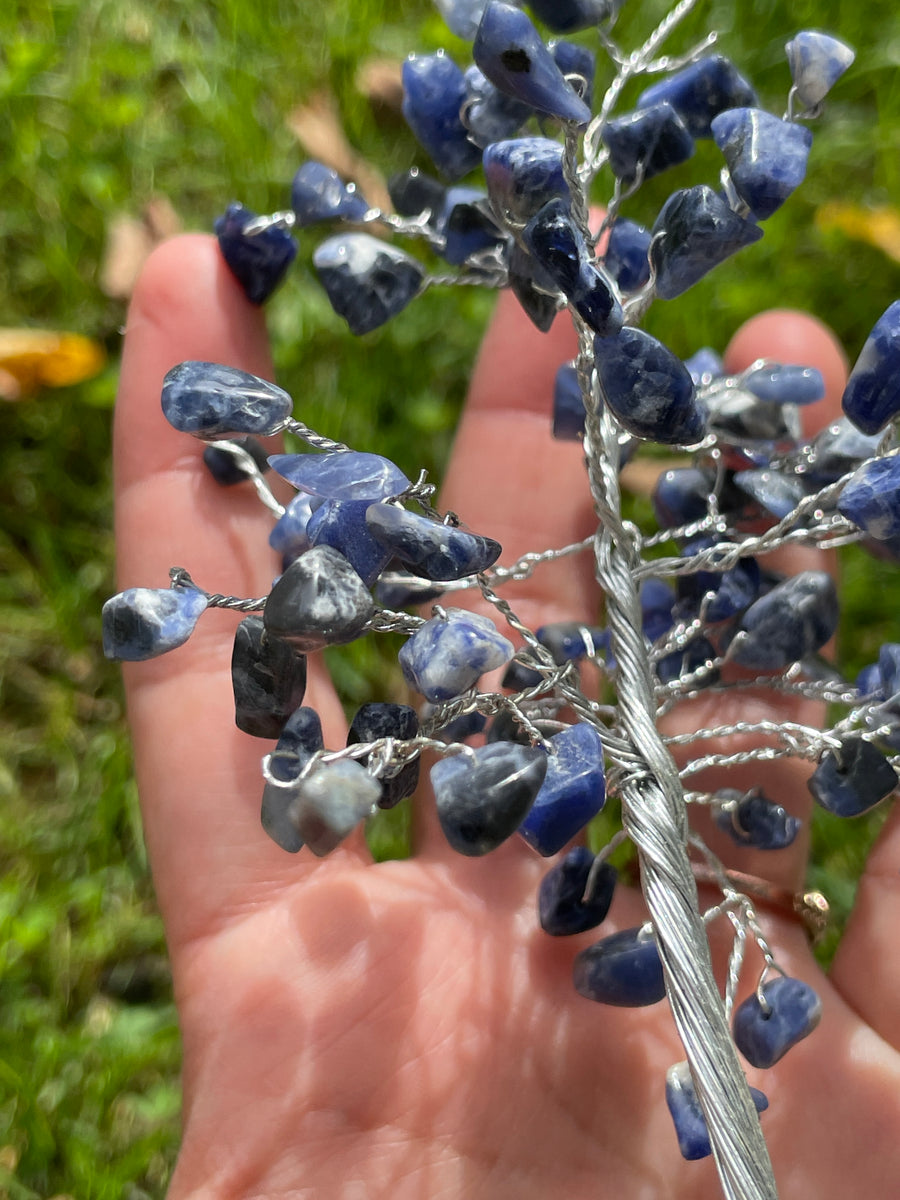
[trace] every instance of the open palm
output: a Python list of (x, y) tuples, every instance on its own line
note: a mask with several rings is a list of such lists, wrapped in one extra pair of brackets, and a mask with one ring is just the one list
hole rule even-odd
[[(260, 758), (267, 746), (235, 729), (229, 669), (235, 616), (216, 610), (207, 613), (190, 643), (169, 657), (127, 668), (126, 679), (147, 840), (171, 954), (184, 1042), (184, 1140), (170, 1196), (428, 1200), (716, 1198), (720, 1193), (712, 1161), (689, 1164), (680, 1159), (663, 1094), (665, 1070), (682, 1056), (665, 1003), (643, 1010), (614, 1010), (583, 1000), (571, 987), (571, 960), (592, 936), (552, 940), (537, 928), (534, 893), (547, 865), (515, 838), (485, 859), (462, 859), (446, 847), (425, 794), (417, 799), (414, 859), (374, 865), (357, 836), (324, 861), (282, 853), (259, 829)], [(271, 378), (264, 326), (222, 264), (213, 239), (187, 236), (159, 248), (145, 270), (129, 315), (116, 429), (117, 529), (121, 585), (162, 584), (170, 565), (185, 565), (204, 587), (251, 596), (267, 593), (275, 566), (266, 542), (267, 519), (248, 488), (223, 497), (199, 463), (200, 447), (167, 426), (158, 406), (162, 375), (186, 358), (226, 362)], [(756, 1082), (772, 1101), (764, 1123), (783, 1200), (896, 1196), (900, 1187), (900, 958), (891, 952), (900, 904), (900, 826), (889, 824), (868, 866), (855, 916), (829, 981), (821, 977), (796, 923), (772, 915), (763, 920), (786, 970), (811, 982), (825, 1001), (821, 1029)], [(563, 320), (546, 336), (537, 335), (512, 305), (501, 304), (482, 351), (442, 499), (473, 527), (502, 541), (506, 563), (523, 551), (572, 541), (591, 531), (592, 513), (577, 446), (550, 440), (546, 407), (556, 366), (574, 350)], [(828, 381), (832, 413), (842, 386), (843, 361), (830, 336), (812, 320), (779, 313), (745, 326), (729, 352), (732, 369), (762, 355), (818, 365)], [(567, 560), (509, 594), (526, 624), (595, 617), (596, 588), (584, 557)], [(344, 745), (345, 720), (320, 660), (311, 659), (307, 701), (321, 714), (328, 747)], [(803, 847), (765, 856), (732, 852), (729, 863), (794, 889), (804, 870)], [(797, 813), (805, 809), (802, 768), (783, 762), (768, 770), (766, 792)], [(645, 919), (640, 895), (620, 888), (607, 924), (610, 931)]]

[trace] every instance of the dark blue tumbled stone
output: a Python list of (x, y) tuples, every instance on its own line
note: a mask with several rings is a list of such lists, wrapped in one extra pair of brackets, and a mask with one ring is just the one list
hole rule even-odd
[(428, 209), (433, 214), (440, 213), (443, 209), (447, 188), (439, 181), (414, 167), (406, 171), (391, 176), (388, 180), (388, 191), (395, 213), (408, 217), (416, 217)]
[(519, 832), (526, 842), (544, 856), (552, 856), (581, 831), (602, 809), (605, 802), (604, 751), (600, 735), (594, 727), (584, 722), (579, 722), (549, 739), (553, 749), (548, 756), (547, 773), (532, 807), (519, 828)]
[(897, 773), (878, 748), (871, 743), (860, 738), (847, 737), (842, 739), (840, 751), (827, 750), (808, 781), (808, 788), (819, 805), (835, 815), (842, 817), (858, 816), (872, 809), (894, 791), (898, 783)]
[(674, 625), (673, 611), (676, 599), (675, 593), (671, 586), (661, 580), (650, 577), (641, 583), (639, 592), (642, 620), (642, 632), (647, 639), (652, 642), (665, 635)]
[(855, 681), (855, 686), (861, 697), (880, 700), (885, 700), (887, 697), (883, 689), (880, 668), (878, 662), (866, 666), (861, 669)]
[(878, 434), (900, 411), (900, 299), (890, 305), (875, 324), (850, 374), (842, 399), (843, 410), (851, 421), (866, 434)]
[(628, 327), (621, 330), (616, 337), (595, 337), (595, 361), (604, 400), (626, 430), (638, 437), (651, 439), (666, 444), (683, 445), (696, 443), (702, 439), (705, 428), (705, 410), (696, 400), (693, 382), (683, 364), (668, 348), (643, 330)]
[(809, 493), (803, 475), (792, 475), (773, 470), (752, 469), (735, 473), (733, 479), (734, 485), (754, 500), (767, 512), (781, 520), (794, 510), (799, 502)]
[(771, 363), (745, 374), (741, 385), (761, 400), (780, 404), (789, 403), (804, 405), (818, 401), (825, 396), (825, 383), (821, 372), (815, 368), (796, 365)]
[(586, 657), (603, 656), (608, 648), (610, 640), (608, 631), (576, 622), (558, 622), (539, 627), (536, 631), (536, 636), (541, 644), (550, 652), (556, 664), (560, 665)]
[(533, 257), (516, 241), (508, 247), (507, 267), (510, 287), (528, 317), (541, 332), (547, 332), (552, 325), (562, 300), (556, 285), (547, 277)]
[(370, 207), (365, 199), (357, 192), (354, 184), (345, 184), (336, 170), (318, 161), (306, 161), (297, 171), (292, 182), (291, 195), (291, 204), (298, 226), (302, 227), (326, 221), (341, 220), (351, 222), (360, 222)]
[(723, 198), (706, 185), (699, 185), (674, 192), (662, 208), (652, 229), (653, 239), (650, 250), (650, 259), (656, 274), (656, 291), (662, 299), (672, 299), (682, 294), (717, 265), (741, 249), (759, 240), (764, 234), (757, 225), (745, 220), (732, 211)]
[(229, 205), (223, 216), (216, 219), (214, 228), (222, 255), (229, 268), (242, 287), (249, 301), (257, 306), (263, 304), (281, 283), (297, 252), (297, 245), (287, 230), (274, 226), (250, 235), (244, 232), (247, 225), (258, 215), (236, 202)]
[[(688, 1161), (698, 1160), (713, 1154), (709, 1132), (687, 1063), (678, 1063), (668, 1070), (666, 1078), (666, 1100), (675, 1128), (681, 1154)], [(757, 1112), (765, 1111), (769, 1104), (767, 1097), (758, 1089), (751, 1087), (750, 1092)]]
[(617, 871), (607, 862), (602, 863), (597, 871), (589, 898), (585, 899), (585, 892), (595, 857), (586, 847), (576, 846), (565, 855), (561, 862), (550, 869), (542, 879), (538, 896), (539, 920), (544, 931), (554, 936), (574, 935), (596, 927), (605, 919), (611, 904), (617, 879)]
[(852, 471), (864, 460), (876, 455), (881, 438), (878, 433), (865, 435), (846, 417), (842, 417), (824, 429), (812, 440), (806, 460), (808, 477), (820, 487), (836, 481), (844, 475)]
[(501, 686), (515, 692), (523, 691), (541, 684), (544, 677), (539, 672), (519, 661), (513, 660), (507, 668), (502, 679)]
[(189, 639), (200, 616), (207, 607), (207, 595), (193, 588), (176, 588), (164, 589), (130, 588), (106, 600), (102, 610), (102, 637), (104, 656), (115, 661), (142, 661), (159, 656), (182, 645)]
[[(386, 571), (375, 584), (374, 593), (378, 604), (389, 609), (400, 609), (416, 605), (424, 605), (440, 598), (446, 590), (439, 584), (435, 584), (408, 574), (402, 563), (389, 564)], [(407, 574), (406, 580), (394, 574), (395, 571), (401, 572), (402, 568), (402, 574)]]
[(485, 148), (483, 159), (486, 184), (491, 203), (495, 211), (502, 219), (522, 224), (526, 223), (551, 199), (560, 198), (568, 202), (570, 194), (563, 172), (563, 147), (559, 142), (539, 137), (528, 137), (496, 142)]
[(650, 231), (635, 222), (620, 217), (612, 226), (603, 260), (604, 267), (616, 282), (621, 292), (626, 293), (637, 291), (647, 283), (650, 277), (650, 266), (648, 255), (651, 238)]
[(607, 19), (616, 12), (621, 5), (622, 0), (529, 0), (529, 7), (536, 16), (554, 32), (565, 33), (574, 32), (590, 28)]
[(529, 732), (510, 710), (502, 710), (494, 716), (486, 730), (485, 737), (487, 743), (502, 742), (512, 742), (527, 746), (532, 744)]
[[(749, 556), (740, 560), (735, 566), (724, 571), (708, 570), (679, 575), (676, 583), (679, 600), (686, 603), (691, 610), (698, 609), (701, 601), (707, 599), (705, 611), (707, 620), (714, 623), (728, 619), (747, 609), (760, 593), (760, 569), (756, 559)], [(715, 545), (714, 538), (702, 537), (693, 540), (684, 546), (684, 557), (691, 557)]]
[(740, 846), (750, 846), (760, 849), (782, 849), (792, 844), (802, 825), (801, 820), (789, 815), (783, 807), (769, 800), (758, 787), (746, 792), (735, 789), (721, 789), (715, 793), (715, 803), (714, 813), (716, 825)]
[[(267, 452), (261, 443), (251, 436), (208, 445), (204, 448), (202, 457), (204, 463), (214, 480), (221, 486), (233, 486), (245, 481), (255, 474), (263, 474), (269, 469)], [(255, 470), (244, 460), (242, 455), (234, 453), (225, 447), (235, 446), (250, 458)]]
[(712, 380), (725, 374), (725, 369), (721, 356), (708, 346), (699, 350), (684, 362), (697, 386), (708, 385)]
[(496, 561), (502, 550), (498, 542), (406, 510), (395, 505), (375, 504), (367, 508), (366, 521), (372, 537), (417, 573), (433, 580), (451, 580), (486, 571)]
[(456, 608), (448, 608), (443, 616), (433, 618), (422, 625), (401, 648), (398, 657), (404, 676), (409, 684), (434, 703), (450, 700), (472, 687), (483, 673), (506, 665), (514, 655), (512, 643), (502, 635), (490, 618)]
[(311, 545), (328, 545), (339, 551), (347, 560), (363, 581), (366, 587), (371, 587), (391, 558), (391, 551), (371, 535), (366, 520), (366, 511), (370, 504), (370, 500), (327, 500), (312, 513), (307, 524), (306, 533)]
[[(277, 779), (287, 782), (296, 778), (306, 763), (315, 753), (324, 749), (324, 744), (320, 719), (311, 707), (299, 707), (289, 718), (269, 759), (269, 771)], [(261, 822), (263, 828), (281, 848), (290, 853), (298, 853), (304, 843), (296, 824), (291, 818), (290, 811), (294, 796), (294, 789), (282, 788), (267, 781), (263, 791), (261, 807)]]
[(269, 435), (280, 430), (292, 412), (292, 398), (275, 384), (234, 367), (203, 361), (187, 360), (170, 369), (164, 377), (161, 400), (163, 414), (175, 429), (208, 440), (239, 434)]
[(753, 88), (739, 73), (729, 60), (719, 55), (702, 57), (682, 70), (664, 78), (643, 91), (638, 98), (638, 106), (642, 107), (661, 102), (669, 102), (675, 109), (693, 137), (711, 137), (711, 121), (719, 112), (739, 106), (755, 105), (757, 101)]
[(401, 493), (410, 486), (410, 481), (393, 462), (376, 454), (359, 451), (346, 451), (323, 454), (289, 454), (272, 456), (268, 461), (275, 471), (299, 490), (333, 500), (380, 500)]
[(839, 612), (835, 581), (824, 571), (806, 571), (778, 583), (767, 593), (753, 603), (740, 619), (737, 635), (729, 648), (729, 658), (743, 666), (764, 671), (780, 669), (822, 648), (836, 630)]
[(818, 31), (806, 30), (798, 33), (785, 47), (794, 86), (800, 104), (807, 108), (813, 108), (821, 102), (834, 84), (851, 65), (855, 57), (854, 51), (844, 43), (829, 35)]
[(709, 497), (714, 489), (714, 481), (706, 471), (695, 467), (671, 468), (660, 474), (655, 484), (651, 499), (656, 518), (661, 528), (670, 528), (695, 522), (707, 516), (709, 509)]
[(440, 759), (430, 771), (440, 825), (450, 845), (460, 853), (469, 856), (481, 856), (495, 849), (518, 828), (533, 803), (547, 770), (548, 757), (545, 751), (508, 742), (495, 742), (468, 753)]
[(438, 731), (435, 736), (446, 743), (457, 742), (463, 742), (469, 737), (482, 733), (487, 722), (486, 716), (480, 712), (474, 711), (455, 718), (449, 722)]
[(563, 40), (549, 42), (549, 48), (556, 64), (565, 77), (577, 76), (576, 81), (569, 77), (569, 82), (573, 85), (588, 106), (592, 108), (593, 98), (593, 88), (596, 71), (596, 55), (586, 47), (576, 43)]
[(544, 205), (525, 227), (522, 237), (527, 248), (543, 269), (553, 280), (579, 314), (594, 331), (602, 336), (613, 335), (622, 328), (624, 316), (612, 282), (592, 259), (582, 234), (573, 221), (567, 203), (561, 199), (554, 199)]
[(269, 545), (282, 557), (282, 561), (287, 564), (310, 548), (311, 544), (307, 531), (307, 525), (314, 509), (322, 503), (320, 498), (300, 492), (287, 505), (283, 514), (276, 522), (269, 536)]
[(757, 219), (764, 220), (772, 215), (804, 179), (813, 134), (808, 126), (782, 120), (761, 109), (745, 107), (730, 109), (717, 115), (711, 123), (713, 137), (723, 154), (736, 191)]
[[(407, 740), (416, 737), (419, 731), (419, 721), (414, 709), (402, 704), (371, 702), (359, 708), (350, 724), (347, 746), (367, 742), (372, 742), (384, 738)], [(381, 797), (378, 802), (380, 809), (391, 809), (402, 800), (415, 792), (419, 778), (420, 760), (417, 758), (401, 767), (395, 775), (380, 775)], [(358, 760), (366, 765), (368, 758)]]
[(879, 686), (887, 699), (900, 693), (900, 643), (885, 643), (880, 646), (878, 660)]
[(665, 989), (662, 965), (653, 932), (645, 927), (636, 927), (623, 930), (604, 939), (579, 953), (574, 961), (573, 972), (574, 985), (579, 994), (591, 1000), (616, 1006), (639, 1007), (653, 1005), (665, 997)]
[(555, 376), (553, 398), (553, 436), (558, 440), (578, 440), (584, 435), (586, 414), (576, 368), (572, 363), (564, 363), (559, 367)]
[(475, 64), (471, 64), (464, 73), (467, 97), (462, 116), (463, 121), (468, 130), (469, 139), (482, 149), (495, 142), (511, 138), (535, 112), (530, 106), (498, 89)]
[(644, 179), (650, 178), (689, 159), (694, 151), (694, 140), (673, 107), (667, 103), (658, 103), (610, 120), (602, 126), (601, 138), (609, 153), (609, 165), (614, 174), (626, 184), (633, 182), (640, 170)]
[(819, 997), (809, 985), (800, 980), (779, 975), (763, 986), (762, 991), (766, 1004), (762, 1005), (756, 992), (735, 1009), (733, 1031), (735, 1043), (748, 1062), (759, 1068), (768, 1068), (780, 1060), (790, 1049), (814, 1030), (821, 1017), (822, 1006)]
[(458, 179), (473, 170), (480, 162), (480, 150), (468, 139), (468, 131), (460, 115), (467, 96), (465, 77), (459, 67), (442, 52), (425, 56), (412, 55), (403, 63), (402, 74), (404, 96), (402, 104), (403, 115), (416, 137), (438, 168), (450, 179)]
[(235, 704), (235, 722), (238, 728), (251, 735), (266, 738), (278, 738), (288, 718), (302, 703), (306, 686), (306, 658), (285, 641), (266, 632), (262, 618), (258, 616), (247, 616), (237, 627), (232, 652), (231, 673)]
[(856, 470), (841, 492), (837, 502), (837, 509), (844, 517), (855, 524), (872, 538), (885, 541), (900, 535), (900, 456), (895, 455), (867, 462)]
[(288, 565), (270, 593), (264, 611), (265, 628), (305, 652), (320, 649), (327, 645), (344, 644), (358, 637), (373, 614), (375, 607), (371, 596), (359, 576), (341, 554), (330, 546), (315, 546)]
[(486, 77), (502, 91), (522, 101), (538, 111), (581, 126), (588, 124), (592, 115), (589, 107), (566, 80), (529, 18), (520, 10), (499, 0), (488, 0), (473, 46), (473, 58)]
[(486, 194), (478, 189), (463, 187), (454, 187), (447, 190), (436, 224), (437, 232), (443, 236), (445, 244), (441, 253), (443, 258), (453, 265), (462, 265), (471, 256), (501, 245), (507, 240), (507, 235), (499, 229), (490, 213)]
[(405, 308), (419, 294), (425, 274), (420, 262), (396, 247), (363, 232), (332, 237), (321, 243), (313, 253), (313, 263), (334, 311), (346, 320), (352, 333), (360, 335), (376, 329)]

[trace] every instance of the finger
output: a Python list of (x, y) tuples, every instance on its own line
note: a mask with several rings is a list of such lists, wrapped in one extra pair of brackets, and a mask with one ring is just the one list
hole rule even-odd
[[(254, 598), (267, 594), (278, 565), (266, 541), (273, 522), (248, 486), (222, 491), (202, 465), (202, 443), (171, 428), (160, 413), (160, 390), (165, 371), (185, 358), (224, 362), (271, 379), (272, 369), (262, 315), (244, 297), (209, 236), (185, 236), (159, 247), (146, 265), (130, 306), (115, 424), (116, 526), (119, 580), (122, 586), (166, 586), (169, 566), (183, 565), (206, 590)], [(177, 651), (153, 661), (126, 666), (125, 678), (147, 842), (160, 902), (174, 945), (249, 901), (251, 888), (278, 886), (296, 870), (296, 861), (268, 840), (259, 827), (260, 759), (272, 744), (236, 730), (230, 676), (231, 647), (239, 615), (214, 608), (203, 615), (191, 640)], [(336, 700), (326, 686), (322, 666), (311, 658), (308, 700), (333, 727), (341, 722)]]

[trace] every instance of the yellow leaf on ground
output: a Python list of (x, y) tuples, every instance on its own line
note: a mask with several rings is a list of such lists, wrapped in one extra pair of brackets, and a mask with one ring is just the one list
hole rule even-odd
[(43, 387), (61, 387), (81, 382), (99, 373), (105, 363), (105, 352), (100, 344), (80, 334), (26, 329), (0, 329), (0, 397), (7, 400), (16, 400), (27, 397)]
[(818, 208), (815, 218), (816, 226), (824, 231), (838, 231), (853, 239), (865, 242), (875, 247), (895, 261), (900, 262), (900, 211), (890, 206), (869, 207), (839, 202), (833, 202)]

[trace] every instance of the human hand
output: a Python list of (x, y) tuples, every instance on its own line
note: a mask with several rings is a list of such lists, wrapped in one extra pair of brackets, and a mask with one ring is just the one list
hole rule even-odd
[[(170, 1193), (172, 1200), (268, 1197), (518, 1200), (607, 1196), (710, 1200), (720, 1195), (714, 1165), (681, 1160), (664, 1100), (665, 1069), (683, 1057), (666, 1004), (633, 1011), (601, 1007), (574, 993), (571, 958), (598, 935), (550, 939), (537, 926), (534, 894), (547, 865), (515, 837), (486, 859), (463, 859), (446, 846), (427, 795), (416, 802), (413, 859), (373, 865), (358, 834), (323, 861), (286, 855), (259, 828), (260, 759), (266, 745), (236, 730), (229, 670), (235, 615), (212, 609), (178, 653), (124, 669), (147, 843), (168, 939), (184, 1043), (184, 1137)], [(262, 316), (247, 304), (209, 238), (189, 236), (162, 246), (144, 269), (129, 315), (116, 427), (117, 536), (121, 587), (165, 580), (169, 566), (183, 564), (206, 588), (250, 596), (266, 594), (277, 566), (266, 543), (269, 519), (247, 488), (223, 496), (198, 462), (201, 447), (165, 424), (158, 400), (164, 371), (185, 358), (221, 361), (272, 377)], [(821, 1028), (769, 1071), (747, 1073), (772, 1101), (763, 1122), (783, 1200), (894, 1196), (900, 1173), (900, 961), (890, 954), (899, 905), (900, 823), (886, 825), (860, 887), (857, 908), (829, 979), (823, 978), (795, 921), (763, 911), (760, 918), (787, 973), (808, 980), (824, 1001)], [(551, 441), (546, 408), (555, 368), (575, 350), (564, 321), (539, 337), (511, 303), (502, 302), (482, 350), (440, 503), (501, 542), (506, 563), (525, 550), (573, 541), (591, 532), (594, 520), (577, 445)], [(829, 334), (809, 318), (782, 314), (760, 317), (736, 335), (727, 361), (736, 370), (762, 355), (816, 365), (824, 372), (832, 416), (843, 384), (843, 361)], [(598, 596), (588, 555), (540, 571), (508, 594), (526, 624), (594, 618)], [(729, 852), (727, 863), (796, 891), (805, 868), (805, 843), (776, 853)], [(345, 719), (320, 659), (311, 656), (306, 702), (320, 712), (328, 747), (344, 745)], [(785, 759), (766, 767), (766, 793), (801, 816), (809, 809), (803, 767)], [(646, 917), (640, 894), (620, 887), (603, 932), (638, 924)], [(819, 712), (791, 704), (793, 718), (815, 722)], [(729, 785), (761, 782), (759, 765)], [(686, 719), (709, 723), (706, 700)], [(718, 696), (715, 723), (730, 719)], [(772, 701), (752, 700), (757, 717)]]

